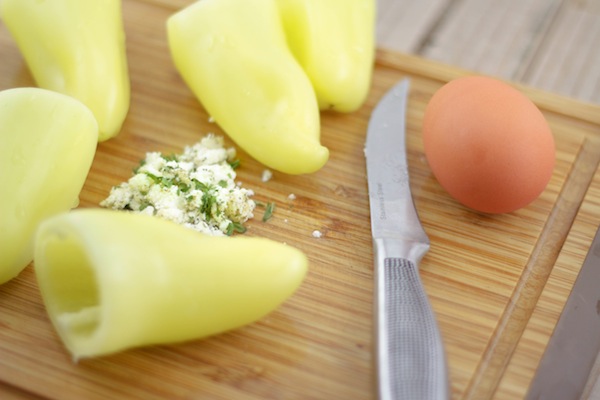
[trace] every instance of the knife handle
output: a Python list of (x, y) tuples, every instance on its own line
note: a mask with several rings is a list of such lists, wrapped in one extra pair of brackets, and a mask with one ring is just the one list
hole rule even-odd
[(435, 317), (421, 282), (417, 265), (408, 259), (400, 258), (384, 258), (377, 267), (376, 313), (377, 317), (377, 357), (379, 398), (383, 400), (410, 400), (449, 399), (449, 392), (445, 352)]

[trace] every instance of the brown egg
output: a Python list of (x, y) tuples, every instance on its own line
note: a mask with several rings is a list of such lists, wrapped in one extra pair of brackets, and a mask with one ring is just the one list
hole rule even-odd
[(444, 189), (459, 202), (475, 210), (486, 213), (506, 213), (522, 208), (537, 198), (546, 187), (552, 175), (555, 162), (555, 143), (547, 122), (538, 108), (524, 94), (500, 80), (481, 76), (471, 76), (453, 80), (442, 87), (434, 94), (426, 108), (423, 124), (423, 138), (426, 157), (434, 175)]

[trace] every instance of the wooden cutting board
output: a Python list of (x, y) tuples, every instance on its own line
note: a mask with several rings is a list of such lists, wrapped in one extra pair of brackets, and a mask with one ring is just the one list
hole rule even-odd
[[(363, 149), (367, 124), (372, 108), (387, 89), (404, 76), (412, 79), (408, 113), (408, 146), (411, 180), (416, 206), (433, 246), (421, 263), (422, 278), (436, 313), (447, 351), (453, 399), (517, 399), (524, 395), (600, 220), (600, 175), (595, 173), (600, 159), (600, 108), (529, 88), (518, 87), (541, 107), (553, 130), (557, 146), (557, 163), (551, 182), (541, 196), (527, 207), (511, 214), (493, 216), (478, 214), (459, 205), (444, 192), (431, 173), (424, 158), (420, 133), (423, 111), (431, 95), (446, 81), (470, 72), (405, 55), (378, 51), (371, 92), (364, 106), (353, 114), (322, 113), (322, 143), (331, 150), (330, 162), (319, 172), (306, 176), (290, 176), (275, 172), (271, 180), (263, 183), (260, 176), (265, 168), (238, 149), (242, 162), (237, 179), (256, 192), (255, 200), (276, 202), (275, 217), (264, 223), (259, 208), (246, 234), (271, 238), (302, 249), (310, 258), (310, 271), (299, 291), (272, 314), (247, 327), (203, 340), (131, 350), (111, 356), (72, 362), (46, 316), (31, 265), (17, 278), (0, 287), (0, 398), (109, 399), (128, 398), (162, 399), (373, 399), (372, 336), (372, 252)], [(178, 152), (210, 132), (221, 133), (182, 81), (171, 62), (166, 41), (165, 21), (176, 9), (192, 1), (123, 0), (132, 93), (131, 109), (120, 136), (100, 144), (81, 198), (81, 207), (96, 207), (113, 186), (129, 178), (133, 169), (148, 151)], [(5, 27), (0, 23), (0, 89), (34, 85), (27, 68)], [(312, 231), (319, 230), (324, 236), (315, 239)]]

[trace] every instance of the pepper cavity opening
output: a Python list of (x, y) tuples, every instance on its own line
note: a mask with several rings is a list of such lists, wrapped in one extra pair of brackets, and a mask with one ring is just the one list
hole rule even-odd
[(96, 332), (100, 324), (100, 297), (95, 272), (80, 240), (72, 234), (64, 232), (57, 232), (52, 236), (48, 237), (44, 245), (45, 259), (46, 267), (42, 270), (45, 275), (43, 290), (46, 298), (51, 300), (48, 306), (54, 309), (51, 315), (55, 315), (55, 326), (63, 338), (69, 337), (73, 340), (89, 338)]

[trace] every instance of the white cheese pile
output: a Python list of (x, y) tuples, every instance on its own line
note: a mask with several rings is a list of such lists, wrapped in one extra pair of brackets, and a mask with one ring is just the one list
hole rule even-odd
[(101, 202), (100, 206), (113, 209), (148, 214), (169, 220), (209, 235), (219, 236), (246, 231), (242, 224), (252, 217), (256, 204), (251, 198), (254, 191), (246, 189), (235, 183), (236, 174), (233, 165), (236, 153), (234, 148), (225, 149), (223, 137), (209, 134), (196, 144), (185, 148), (182, 155), (165, 156), (158, 152), (147, 153), (145, 158), (128, 181), (112, 188), (109, 197)]

